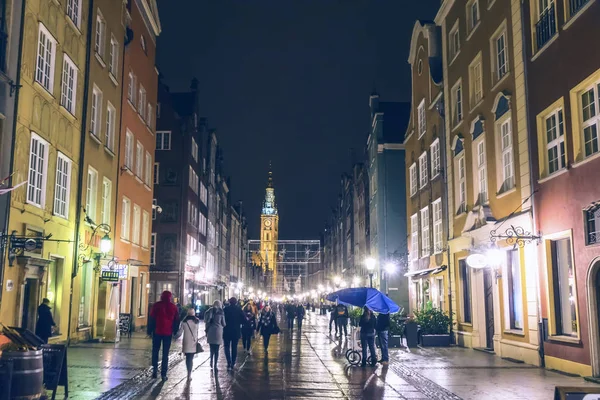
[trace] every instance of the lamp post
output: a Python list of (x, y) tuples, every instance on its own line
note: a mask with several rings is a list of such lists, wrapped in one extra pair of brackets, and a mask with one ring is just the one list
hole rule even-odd
[(387, 262), (385, 265), (385, 291), (386, 295), (389, 290), (389, 280), (392, 274), (393, 275), (396, 271), (397, 267), (395, 263), (391, 262)]
[(373, 288), (373, 272), (375, 268), (376, 262), (376, 261), (374, 258), (370, 257), (366, 259), (365, 262), (366, 267), (369, 272), (370, 283), (370, 287)]
[[(195, 310), (196, 304), (196, 280), (200, 279), (199, 273), (195, 273), (193, 277), (192, 286), (192, 294), (191, 299), (192, 297), (191, 303)], [(200, 255), (198, 254), (191, 254), (188, 259), (188, 263), (191, 267), (196, 268), (200, 265)]]

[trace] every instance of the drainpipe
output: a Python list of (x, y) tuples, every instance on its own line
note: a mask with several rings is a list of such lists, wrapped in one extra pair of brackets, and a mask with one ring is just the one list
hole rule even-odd
[[(545, 367), (544, 347), (544, 329), (541, 308), (541, 287), (539, 267), (539, 263), (536, 263), (536, 268), (537, 298), (536, 298), (538, 317), (538, 335), (539, 347), (538, 351), (540, 359), (540, 363), (541, 367)], [(526, 38), (524, 29), (521, 29), (524, 76), (524, 83), (526, 110), (526, 119), (527, 131), (528, 133), (532, 132), (531, 127), (529, 111), (528, 89), (527, 76), (528, 78), (527, 65), (527, 57)], [(530, 210), (534, 232), (538, 232), (538, 227), (536, 215), (534, 211), (535, 197), (535, 181), (532, 172), (530, 168), (530, 185), (532, 192), (530, 196), (531, 205)], [(533, 155), (531, 143), (528, 141), (528, 153), (530, 164), (533, 159)], [(525, 13), (523, 9), (523, 0), (522, 0), (520, 7), (521, 21), (525, 21)], [(536, 247), (536, 260), (539, 253)]]
[[(13, 180), (12, 175), (14, 171), (14, 149), (16, 138), (18, 110), (21, 76), (21, 70), (23, 47), (24, 27), (26, 4), (26, 0), (22, 0), (20, 23), (19, 40), (16, 74), (14, 107), (13, 116), (13, 122), (11, 142), (11, 147), (13, 150), (10, 155), (9, 174), (9, 187), (12, 187)], [(0, 255), (0, 304), (2, 299), (2, 294), (4, 290), (4, 265), (5, 261), (4, 252), (7, 243), (2, 239), (5, 244)], [(10, 215), (10, 205), (12, 197), (12, 193), (9, 193), (5, 209), (6, 218), (4, 227), (2, 227), (2, 232), (7, 233)]]
[(79, 154), (80, 155), (77, 188), (77, 198), (75, 218), (75, 231), (73, 249), (73, 267), (71, 275), (68, 325), (67, 338), (67, 346), (70, 346), (71, 334), (71, 326), (73, 306), (73, 294), (74, 280), (77, 275), (79, 250), (80, 228), (82, 201), (82, 194), (83, 190), (82, 185), (84, 173), (85, 143), (87, 136), (86, 128), (87, 122), (87, 111), (89, 88), (90, 62), (91, 58), (91, 46), (93, 23), (94, 0), (90, 0), (88, 11), (88, 21), (87, 30), (86, 51), (85, 72), (83, 101), (81, 125), (81, 136)]

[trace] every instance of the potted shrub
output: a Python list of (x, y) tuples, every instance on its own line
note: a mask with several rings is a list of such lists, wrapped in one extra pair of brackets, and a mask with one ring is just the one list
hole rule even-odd
[(413, 316), (408, 316), (404, 323), (403, 333), (406, 338), (407, 347), (413, 348), (418, 346), (418, 324)]
[(360, 318), (362, 315), (362, 309), (359, 307), (352, 307), (349, 311), (349, 316), (352, 326), (358, 327), (359, 325)]
[(401, 313), (391, 314), (390, 319), (389, 342), (389, 347), (394, 348), (402, 347), (402, 339), (404, 327), (404, 322), (407, 318)]
[(415, 320), (420, 327), (421, 345), (424, 346), (450, 346), (450, 340), (449, 328), (450, 324), (450, 317), (441, 310), (433, 307), (427, 307), (420, 311), (415, 311)]

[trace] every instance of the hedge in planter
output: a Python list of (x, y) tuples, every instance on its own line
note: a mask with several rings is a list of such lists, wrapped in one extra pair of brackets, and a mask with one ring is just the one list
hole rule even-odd
[(405, 318), (402, 313), (391, 314), (390, 319), (389, 342), (389, 347), (395, 348), (402, 347), (402, 338), (404, 326), (404, 322)]
[(431, 307), (427, 307), (423, 310), (414, 312), (415, 320), (420, 327), (421, 343), (424, 346), (450, 346), (450, 338), (449, 329), (451, 321), (449, 316), (439, 309)]

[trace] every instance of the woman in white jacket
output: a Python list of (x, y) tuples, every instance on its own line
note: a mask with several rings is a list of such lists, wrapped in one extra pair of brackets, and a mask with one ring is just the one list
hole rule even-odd
[(182, 351), (185, 355), (186, 359), (186, 365), (188, 374), (187, 379), (191, 381), (191, 376), (193, 365), (193, 359), (196, 352), (196, 344), (198, 340), (198, 332), (200, 321), (195, 315), (195, 310), (192, 308), (188, 309), (186, 318), (182, 322), (183, 335), (182, 346)]

